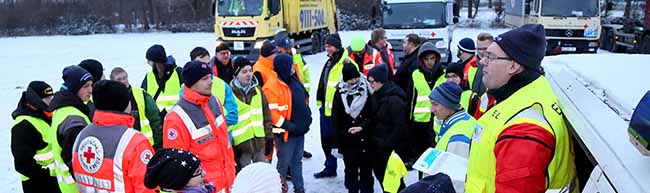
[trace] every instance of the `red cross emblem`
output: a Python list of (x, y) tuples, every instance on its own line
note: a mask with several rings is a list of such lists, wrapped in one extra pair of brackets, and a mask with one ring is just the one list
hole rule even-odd
[(170, 128), (167, 133), (168, 135), (168, 139), (171, 140), (175, 140), (177, 137), (177, 132), (174, 128)]
[(83, 153), (83, 157), (85, 158), (87, 164), (91, 164), (89, 163), (92, 161), (90, 160), (95, 158), (95, 153), (93, 153), (92, 148), (91, 146), (88, 146), (86, 151)]

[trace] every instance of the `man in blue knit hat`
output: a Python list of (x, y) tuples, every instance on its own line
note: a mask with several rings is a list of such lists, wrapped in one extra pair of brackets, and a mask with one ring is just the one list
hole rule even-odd
[(543, 74), (541, 63), (545, 53), (546, 43), (544, 26), (535, 24), (529, 24), (499, 35), (488, 48), (480, 63), (484, 66), (482, 80), (488, 90), (488, 94), (496, 99), (496, 104), (486, 111), (478, 121), (484, 128), (473, 132), (465, 191), (470, 193), (479, 192), (545, 192), (549, 190), (564, 192), (572, 192), (577, 191), (574, 157), (571, 139), (556, 98), (548, 81)]

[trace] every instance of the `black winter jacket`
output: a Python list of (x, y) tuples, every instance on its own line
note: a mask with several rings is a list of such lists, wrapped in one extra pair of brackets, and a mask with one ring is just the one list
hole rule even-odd
[(376, 148), (376, 152), (383, 153), (390, 152), (394, 150), (401, 137), (403, 131), (407, 125), (408, 115), (408, 106), (406, 102), (406, 94), (395, 84), (388, 80), (381, 89), (373, 93), (371, 98), (374, 105), (372, 108), (373, 116), (371, 117), (372, 129), (370, 136), (372, 145)]
[[(340, 152), (342, 153), (346, 151), (357, 152), (361, 152), (356, 150), (366, 149), (367, 151), (370, 147), (368, 141), (372, 128), (370, 119), (373, 115), (372, 107), (373, 107), (370, 91), (366, 91), (369, 96), (363, 109), (357, 118), (352, 118), (349, 114), (345, 112), (345, 108), (338, 88), (334, 94), (332, 113), (332, 129), (335, 133), (336, 138), (335, 139), (336, 147), (338, 147)], [(347, 131), (352, 127), (356, 127), (358, 126), (363, 128), (359, 133), (352, 134)], [(351, 102), (353, 98), (349, 97), (347, 101)]]
[[(14, 159), (14, 165), (17, 172), (29, 178), (27, 184), (39, 185), (36, 187), (29, 188), (22, 190), (26, 192), (32, 191), (35, 192), (60, 192), (55, 178), (51, 176), (48, 169), (43, 169), (33, 158), (37, 151), (46, 147), (48, 143), (43, 140), (43, 136), (29, 121), (22, 121), (11, 127), (11, 148)], [(45, 113), (47, 106), (33, 90), (29, 89), (23, 92), (17, 107), (12, 114), (12, 118), (15, 119), (19, 116), (29, 116), (43, 120), (51, 125), (51, 118)]]

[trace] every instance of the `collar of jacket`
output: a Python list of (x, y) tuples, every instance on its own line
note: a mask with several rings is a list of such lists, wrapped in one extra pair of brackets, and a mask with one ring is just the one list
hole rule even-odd
[(341, 49), (339, 50), (332, 54), (333, 55), (329, 57), (330, 62), (331, 66), (332, 66), (339, 62), (343, 56), (344, 49)]
[(542, 75), (537, 72), (532, 71), (528, 70), (524, 70), (524, 71), (510, 78), (510, 80), (503, 86), (499, 88), (495, 89), (488, 89), (488, 95), (492, 96), (496, 101), (498, 103), (505, 100), (510, 96), (523, 87), (529, 84), (535, 80)]
[(94, 124), (98, 126), (109, 126), (124, 125), (132, 129), (135, 121), (135, 118), (129, 114), (122, 112), (108, 111), (96, 110), (94, 114), (93, 121)]
[[(468, 60), (464, 61), (463, 62), (464, 66), (469, 63), (472, 67), (478, 67), (478, 63), (479, 61), (476, 55), (472, 55)], [(473, 61), (475, 62), (472, 62)]]
[(183, 99), (184, 99), (193, 104), (198, 105), (207, 104), (210, 97), (199, 93), (186, 86), (184, 86), (183, 93)]

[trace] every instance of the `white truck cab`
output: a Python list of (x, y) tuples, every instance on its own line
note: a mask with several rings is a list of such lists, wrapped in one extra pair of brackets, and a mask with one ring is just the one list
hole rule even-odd
[(407, 34), (416, 34), (421, 37), (425, 38), (436, 46), (441, 54), (441, 60), (443, 63), (451, 61), (451, 57), (450, 44), (452, 40), (454, 27), (452, 9), (453, 1), (449, 0), (384, 0), (383, 7), (382, 27), (386, 30), (389, 44), (396, 59), (400, 59), (405, 55), (403, 52), (402, 43)]

